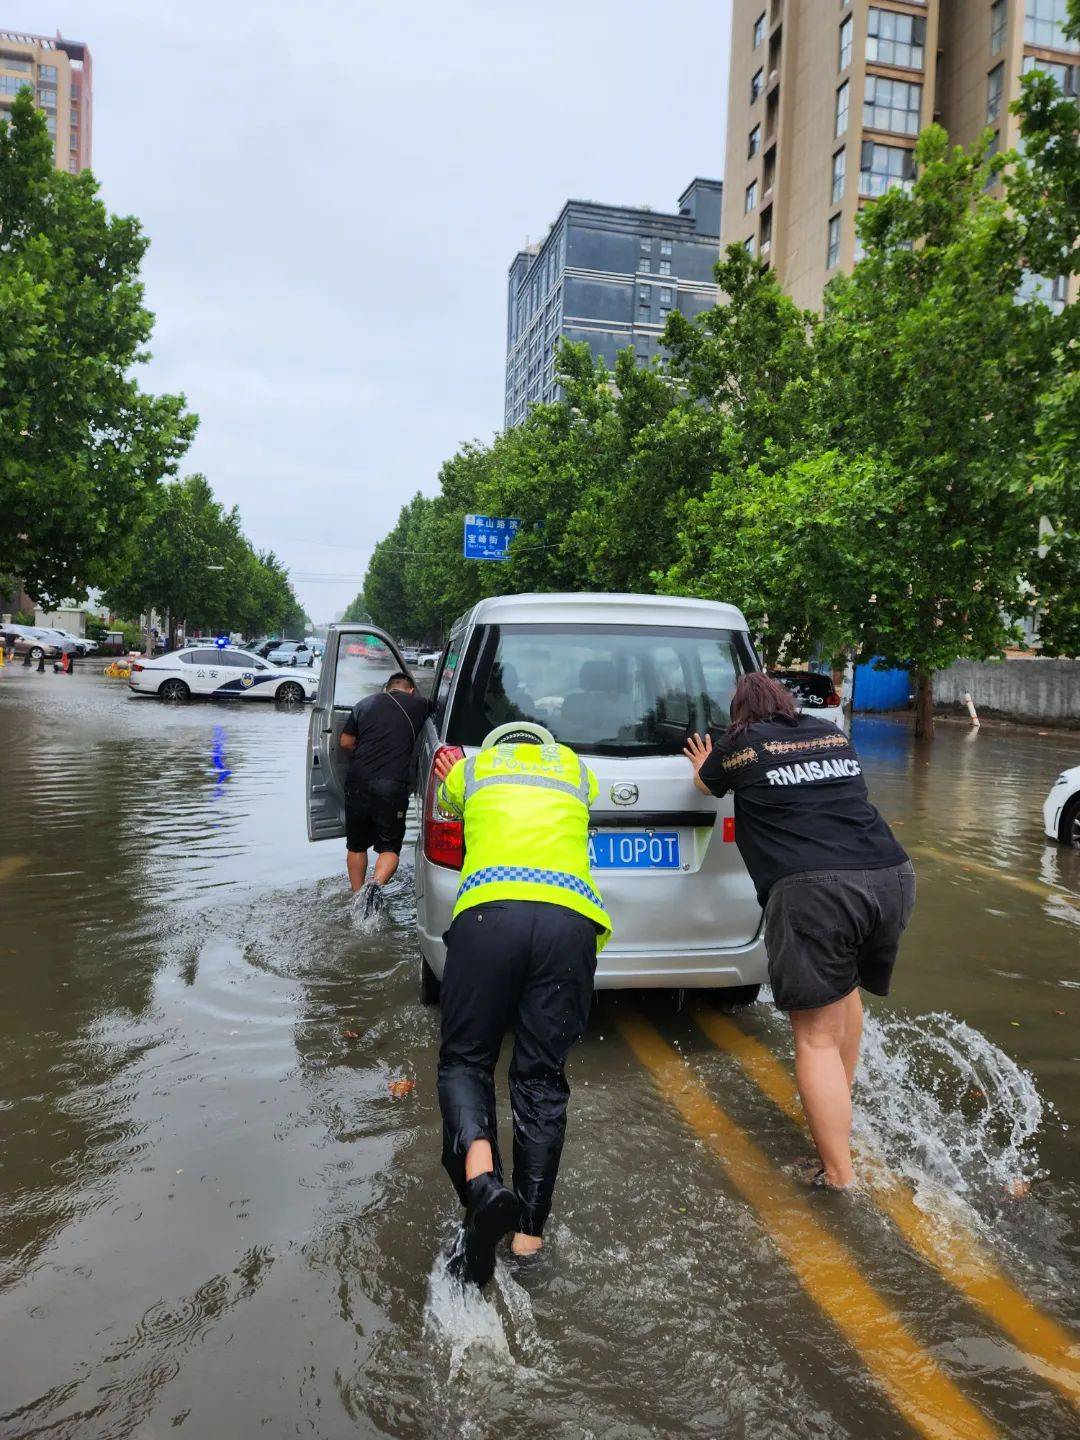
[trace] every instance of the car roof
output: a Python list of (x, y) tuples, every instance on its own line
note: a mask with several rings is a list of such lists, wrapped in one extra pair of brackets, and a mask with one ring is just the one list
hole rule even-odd
[(569, 623), (677, 626), (737, 629), (743, 631), (748, 629), (745, 618), (737, 607), (723, 603), (686, 597), (624, 593), (582, 593), (522, 594), (490, 597), (479, 602), (467, 617), (472, 624), (507, 623)]

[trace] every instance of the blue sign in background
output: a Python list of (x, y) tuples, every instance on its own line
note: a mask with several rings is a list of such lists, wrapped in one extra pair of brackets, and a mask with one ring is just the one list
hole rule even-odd
[(506, 560), (510, 543), (520, 528), (521, 521), (517, 519), (468, 514), (464, 518), (464, 557), (483, 560)]

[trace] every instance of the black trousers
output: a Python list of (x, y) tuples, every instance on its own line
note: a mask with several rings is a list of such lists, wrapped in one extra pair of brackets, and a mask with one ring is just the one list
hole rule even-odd
[(456, 917), (447, 935), (447, 957), (441, 986), (442, 1038), (437, 1090), (443, 1119), (443, 1164), (465, 1204), (465, 1159), (469, 1146), (479, 1138), (491, 1142), (497, 1176), (503, 1177), (497, 1141), (494, 1071), (506, 1029), (512, 1028), (516, 1039), (509, 1075), (514, 1137), (514, 1188), (522, 1204), (521, 1231), (539, 1237), (549, 1213), (564, 1140), (569, 1089), (564, 1068), (569, 1050), (586, 1028), (596, 964), (597, 929), (591, 921), (562, 905), (528, 901), (505, 901), (478, 905)]

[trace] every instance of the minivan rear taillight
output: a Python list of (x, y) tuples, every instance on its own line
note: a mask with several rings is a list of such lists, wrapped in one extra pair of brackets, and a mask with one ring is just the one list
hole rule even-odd
[(433, 758), (425, 797), (423, 843), (424, 856), (432, 863), (456, 870), (462, 869), (464, 857), (464, 826), (460, 819), (449, 816), (437, 806), (437, 793), (439, 785), (434, 762), (441, 756), (447, 756), (453, 761), (463, 758), (463, 751), (458, 746), (439, 746)]
[(833, 688), (830, 693), (826, 701), (826, 705), (832, 707), (837, 707), (841, 705), (841, 696)]

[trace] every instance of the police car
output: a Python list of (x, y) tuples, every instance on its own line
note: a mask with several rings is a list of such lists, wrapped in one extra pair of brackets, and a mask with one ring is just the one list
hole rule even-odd
[(317, 677), (285, 669), (253, 653), (226, 646), (186, 648), (160, 657), (137, 660), (132, 666), (128, 687), (137, 694), (155, 694), (163, 700), (182, 703), (194, 696), (212, 696), (216, 698), (252, 698), (272, 700), (282, 703), (301, 704), (314, 699), (318, 684)]

